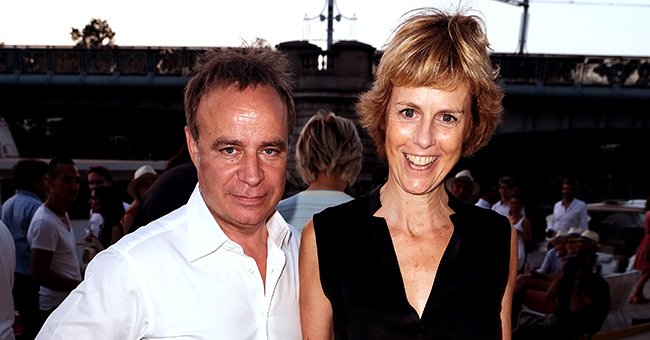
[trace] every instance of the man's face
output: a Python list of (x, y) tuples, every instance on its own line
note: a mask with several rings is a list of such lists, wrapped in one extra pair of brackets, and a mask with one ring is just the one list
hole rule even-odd
[(201, 101), (197, 111), (198, 141), (194, 140), (187, 127), (186, 138), (192, 159), (198, 171), (199, 186), (202, 196), (213, 215), (223, 229), (235, 229), (239, 231), (254, 230), (266, 224), (282, 196), (284, 190), (288, 147), (287, 109), (282, 99), (275, 89), (266, 85), (243, 90), (233, 87), (218, 89), (208, 93)]
[(50, 192), (47, 200), (55, 200), (58, 202), (62, 202), (69, 204), (73, 203), (76, 199), (80, 186), (81, 178), (78, 170), (76, 166), (71, 164), (58, 164), (57, 166), (56, 177), (49, 177)]
[(464, 201), (468, 201), (471, 200), (473, 193), (473, 182), (469, 179), (465, 177), (461, 177), (459, 178), (455, 178), (451, 186), (451, 193), (455, 196)]
[(573, 188), (570, 184), (564, 183), (562, 186), (562, 193), (563, 197), (570, 199), (573, 198), (574, 194)]
[(93, 172), (88, 174), (87, 179), (89, 187), (91, 191), (100, 186), (110, 186), (110, 182), (107, 181), (105, 177), (97, 173)]

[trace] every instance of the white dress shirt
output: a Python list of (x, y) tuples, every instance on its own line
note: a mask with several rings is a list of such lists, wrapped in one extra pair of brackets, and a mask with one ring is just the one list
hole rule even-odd
[(564, 230), (568, 231), (570, 228), (575, 227), (582, 229), (587, 229), (588, 227), (589, 217), (586, 205), (584, 201), (577, 199), (573, 199), (567, 208), (565, 208), (562, 201), (555, 203), (552, 216), (549, 220), (549, 224), (546, 229), (551, 229), (557, 232)]
[(244, 254), (242, 247), (227, 237), (211, 215), (197, 187), (186, 205), (124, 237), (114, 245), (99, 253), (88, 266), (85, 279), (55, 311), (46, 322), (36, 339), (155, 339), (159, 338), (198, 339), (300, 339), (298, 260), (299, 233), (289, 226), (277, 211), (267, 224), (269, 234), (266, 281), (264, 285), (255, 260)]

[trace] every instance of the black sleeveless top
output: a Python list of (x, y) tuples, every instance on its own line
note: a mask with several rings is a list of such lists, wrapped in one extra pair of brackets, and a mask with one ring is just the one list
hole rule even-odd
[(384, 219), (372, 216), (380, 208), (379, 187), (368, 194), (338, 206), (328, 208), (313, 216), (322, 289), (333, 307), (334, 334), (336, 339), (501, 339), (501, 322), (500, 317), (501, 303), (508, 277), (510, 249), (511, 226), (507, 218), (493, 211), (462, 202), (449, 194), (449, 205), (455, 213), (450, 217), (455, 229), (443, 256), (421, 319), (408, 301), (389, 231)]

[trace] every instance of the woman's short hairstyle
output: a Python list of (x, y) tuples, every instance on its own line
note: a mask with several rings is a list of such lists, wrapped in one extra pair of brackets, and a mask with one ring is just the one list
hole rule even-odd
[(331, 112), (326, 112), (321, 110), (311, 117), (301, 131), (296, 147), (296, 155), (297, 171), (305, 183), (310, 184), (316, 180), (318, 174), (322, 172), (328, 175), (334, 175), (352, 185), (355, 181), (361, 169), (362, 161), (363, 145), (358, 134), (357, 128), (352, 120), (338, 116)]
[(497, 126), (501, 121), (503, 108), (502, 104), (503, 92), (496, 82), (499, 70), (492, 64), (489, 54), (490, 49), (482, 19), (474, 15), (467, 15), (461, 12), (450, 15), (432, 7), (414, 10), (397, 28), (385, 49), (378, 66), (375, 80), (371, 89), (360, 96), (356, 109), (362, 125), (368, 132), (376, 145), (378, 156), (385, 160), (386, 112), (393, 87), (429, 87), (450, 91), (466, 86), (472, 98), (472, 112), (464, 131), (463, 156), (469, 156), (488, 143)]

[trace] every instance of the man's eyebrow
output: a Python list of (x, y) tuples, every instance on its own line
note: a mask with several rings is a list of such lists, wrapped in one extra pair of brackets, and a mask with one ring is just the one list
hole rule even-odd
[[(238, 139), (222, 138), (218, 138), (212, 142), (212, 149), (218, 149), (226, 145), (235, 146), (243, 146), (244, 142)], [(261, 147), (272, 147), (277, 148), (281, 150), (287, 150), (287, 141), (284, 139), (275, 139), (277, 140), (272, 140), (261, 143)]]
[(226, 138), (219, 137), (212, 142), (212, 149), (217, 149), (225, 145), (230, 145), (239, 146), (244, 145), (242, 141), (238, 139), (234, 139)]
[(287, 144), (286, 140), (282, 139), (276, 139), (278, 140), (274, 140), (267, 142), (266, 142), (261, 145), (268, 147), (274, 147), (284, 151), (285, 150), (287, 149)]

